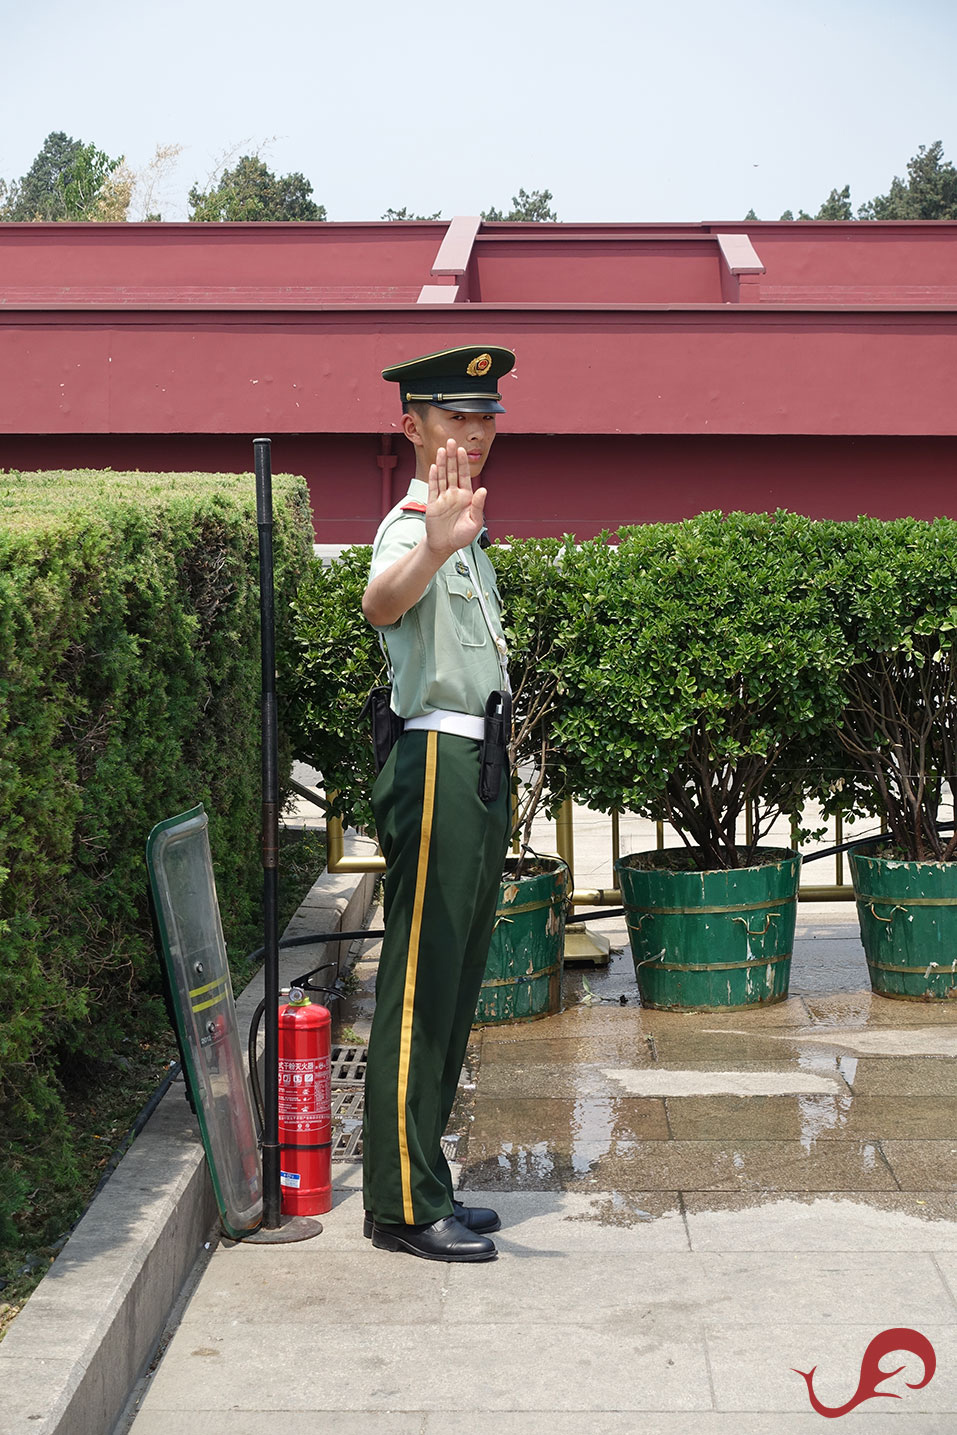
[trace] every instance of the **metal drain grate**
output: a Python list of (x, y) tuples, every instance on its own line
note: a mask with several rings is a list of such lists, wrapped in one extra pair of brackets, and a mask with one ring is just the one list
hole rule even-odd
[(337, 1046), (332, 1048), (330, 1063), (332, 1094), (331, 1112), (332, 1118), (332, 1160), (361, 1159), (364, 1092), (364, 1082), (368, 1051), (364, 1046)]
[[(333, 1047), (331, 1054), (331, 1086), (332, 1147), (331, 1156), (333, 1161), (356, 1160), (362, 1157), (362, 1132), (364, 1101), (364, 1081), (368, 1048), (356, 1047)], [(442, 1148), (448, 1160), (455, 1160), (459, 1134), (442, 1137)]]
[(362, 1128), (364, 1091), (361, 1087), (353, 1086), (349, 1088), (334, 1088), (332, 1092), (331, 1114), (333, 1131), (331, 1156), (334, 1161), (360, 1158), (362, 1153)]
[(330, 1065), (332, 1087), (345, 1084), (352, 1085), (364, 1083), (368, 1051), (366, 1047), (350, 1046), (337, 1046), (332, 1048)]

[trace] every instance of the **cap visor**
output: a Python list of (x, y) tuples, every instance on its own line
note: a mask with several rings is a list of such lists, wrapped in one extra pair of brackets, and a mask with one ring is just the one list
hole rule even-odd
[(490, 399), (467, 399), (438, 403), (431, 401), (433, 406), (450, 411), (462, 413), (503, 413), (507, 411), (497, 400)]

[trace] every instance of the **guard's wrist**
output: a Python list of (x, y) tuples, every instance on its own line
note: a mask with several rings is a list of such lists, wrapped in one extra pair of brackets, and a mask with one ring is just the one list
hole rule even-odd
[(427, 534), (420, 540), (420, 545), (424, 550), (433, 567), (433, 571), (437, 572), (442, 566), (458, 549), (445, 545), (435, 546), (431, 543)]

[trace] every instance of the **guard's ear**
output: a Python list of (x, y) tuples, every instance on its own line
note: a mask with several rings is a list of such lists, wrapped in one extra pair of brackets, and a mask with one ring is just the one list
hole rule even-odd
[(401, 428), (406, 437), (414, 444), (418, 446), (423, 446), (425, 441), (421, 431), (420, 420), (417, 414), (412, 411), (407, 411), (402, 416)]

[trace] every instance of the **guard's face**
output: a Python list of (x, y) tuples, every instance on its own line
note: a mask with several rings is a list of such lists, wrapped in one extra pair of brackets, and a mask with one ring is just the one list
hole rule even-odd
[(421, 452), (420, 456), (427, 471), (434, 461), (439, 448), (445, 446), (450, 438), (466, 450), (469, 458), (470, 477), (474, 480), (482, 471), (496, 433), (496, 415), (483, 413), (459, 413), (430, 405), (423, 419), (416, 413), (405, 414), (405, 432)]

